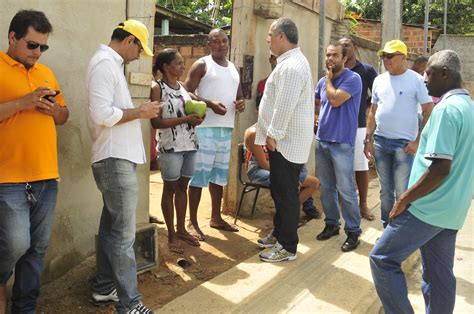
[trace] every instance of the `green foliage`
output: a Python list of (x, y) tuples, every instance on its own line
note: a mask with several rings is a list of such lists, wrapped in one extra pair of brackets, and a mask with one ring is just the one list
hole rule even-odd
[[(199, 21), (210, 25), (214, 24), (212, 20), (212, 14), (215, 6), (216, 0), (156, 0), (157, 4)], [(232, 12), (232, 0), (221, 0), (218, 10), (217, 18), (215, 22), (215, 27), (223, 27), (231, 24)]]
[[(448, 13), (447, 34), (466, 34), (474, 32), (474, 12), (472, 0), (448, 0)], [(340, 0), (348, 12), (354, 12), (364, 18), (379, 20), (381, 19), (382, 6), (383, 0)], [(403, 0), (403, 22), (410, 24), (423, 24), (425, 13), (425, 0)], [(444, 0), (430, 0), (429, 20), (432, 26), (437, 26), (442, 28), (444, 16)]]
[(345, 18), (347, 18), (349, 30), (348, 28), (349, 34), (354, 35), (357, 33), (357, 28), (359, 24), (359, 21), (357, 20), (357, 16), (353, 16), (355, 15), (351, 12), (352, 13), (346, 13)]

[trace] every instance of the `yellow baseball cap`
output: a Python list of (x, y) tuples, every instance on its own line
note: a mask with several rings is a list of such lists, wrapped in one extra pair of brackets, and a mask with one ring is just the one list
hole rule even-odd
[(153, 56), (152, 52), (148, 46), (148, 39), (149, 35), (148, 30), (144, 24), (139, 21), (131, 19), (128, 20), (122, 23), (120, 23), (124, 25), (119, 25), (115, 28), (120, 28), (128, 32), (137, 38), (140, 42), (144, 50), (144, 54), (148, 56)]
[(392, 54), (397, 52), (401, 53), (406, 56), (407, 56), (407, 47), (402, 41), (398, 40), (391, 40), (386, 43), (383, 49), (378, 51), (377, 54), (380, 55), (384, 53)]

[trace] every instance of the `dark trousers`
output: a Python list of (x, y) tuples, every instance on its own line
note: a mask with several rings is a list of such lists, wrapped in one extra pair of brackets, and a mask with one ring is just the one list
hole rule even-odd
[(276, 151), (275, 152), (269, 151), (270, 175), (270, 180), (271, 184), (270, 188), (272, 197), (275, 203), (276, 211), (274, 218), (274, 235), (282, 246), (289, 252), (296, 253), (298, 241), (297, 229), (298, 225), (300, 208), (299, 195), (299, 174), (304, 164), (299, 164), (293, 163), (285, 159), (281, 153)]

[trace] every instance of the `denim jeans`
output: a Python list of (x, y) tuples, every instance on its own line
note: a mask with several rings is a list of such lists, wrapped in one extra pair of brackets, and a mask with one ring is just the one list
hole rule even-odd
[(325, 225), (340, 226), (339, 201), (339, 196), (341, 199), (341, 209), (342, 215), (345, 221), (345, 230), (346, 234), (353, 234), (360, 235), (362, 231), (360, 227), (361, 218), (355, 186), (353, 166), (354, 154), (354, 146), (344, 143), (335, 143), (316, 140), (316, 167), (317, 175), (320, 181), (321, 200), (325, 216)]
[(423, 270), (421, 286), (425, 302), (426, 313), (452, 313), (454, 308), (456, 292), (456, 281), (453, 271), (454, 255), (457, 230), (444, 229), (422, 222), (407, 210), (392, 221), (386, 228), (370, 254), (370, 265), (375, 286), (386, 313), (410, 313), (414, 312), (407, 296), (408, 292), (405, 277), (401, 269), (401, 263), (419, 248), (420, 250)]
[(40, 292), (40, 276), (43, 269), (43, 260), (51, 234), (53, 215), (57, 197), (58, 185), (56, 179), (30, 182), (32, 197), (27, 198), (26, 183), (0, 184), (0, 286), (5, 285), (15, 268), (15, 275), (12, 293), (12, 312), (35, 313), (36, 302)]
[(376, 167), (380, 182), (381, 220), (385, 228), (388, 221), (388, 216), (395, 202), (407, 188), (412, 165), (414, 160), (414, 155), (409, 154), (404, 151), (405, 147), (409, 141), (404, 139), (389, 139), (376, 135), (374, 137), (374, 152)]
[[(270, 186), (270, 171), (260, 168), (260, 166), (256, 163), (254, 164), (250, 164), (249, 167), (247, 174), (248, 179), (253, 183), (257, 183), (263, 185)], [(301, 185), (305, 181), (307, 176), (308, 176), (308, 171), (305, 165), (304, 164), (299, 174), (299, 182)]]
[(136, 164), (123, 159), (108, 158), (92, 164), (92, 169), (97, 186), (101, 192), (104, 203), (100, 222), (96, 255), (96, 261), (97, 265), (96, 276), (93, 286), (94, 291), (101, 294), (108, 294), (113, 288), (117, 289), (119, 301), (116, 306), (119, 313), (125, 312), (138, 303), (141, 297), (138, 293), (135, 255), (133, 247), (136, 229), (135, 218), (138, 199), (138, 184), (136, 176)]
[[(260, 168), (257, 163), (251, 163), (248, 170), (247, 175), (248, 179), (252, 182), (268, 186), (270, 186), (270, 173), (268, 170)], [(308, 209), (312, 210), (315, 206), (314, 205), (314, 200), (311, 196), (303, 202), (303, 209)], [(306, 179), (308, 175), (308, 170), (304, 164), (299, 175), (299, 181), (301, 185)]]
[(269, 156), (270, 168), (279, 170), (270, 172), (270, 179), (271, 183), (270, 188), (271, 194), (275, 204), (276, 211), (273, 222), (274, 226), (273, 234), (281, 245), (289, 252), (296, 253), (299, 239), (297, 232), (300, 211), (299, 192), (299, 177), (303, 164), (298, 164), (288, 161), (279, 151), (269, 151)]

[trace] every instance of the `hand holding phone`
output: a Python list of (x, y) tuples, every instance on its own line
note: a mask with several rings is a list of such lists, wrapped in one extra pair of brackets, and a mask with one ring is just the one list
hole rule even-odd
[(49, 101), (54, 103), (54, 97), (55, 97), (60, 94), (61, 91), (59, 90), (55, 90), (55, 95), (48, 95), (43, 97)]

